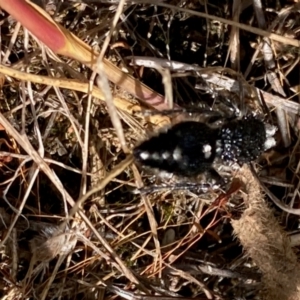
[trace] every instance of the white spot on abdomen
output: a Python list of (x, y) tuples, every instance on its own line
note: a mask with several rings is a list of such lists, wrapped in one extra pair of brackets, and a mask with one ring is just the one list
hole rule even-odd
[(140, 158), (143, 160), (147, 160), (148, 159), (150, 155), (149, 152), (145, 151), (140, 153)]
[(168, 152), (164, 152), (162, 155), (163, 159), (168, 159), (170, 157), (170, 153)]
[(173, 157), (175, 161), (176, 160), (178, 161), (182, 159), (182, 154), (181, 149), (177, 147), (174, 151), (173, 153)]
[(159, 160), (160, 158), (159, 153), (158, 152), (154, 152), (151, 156), (151, 158), (155, 160)]
[(202, 149), (202, 151), (204, 154), (205, 159), (209, 159), (210, 158), (212, 153), (211, 152), (212, 148), (209, 144), (205, 144)]

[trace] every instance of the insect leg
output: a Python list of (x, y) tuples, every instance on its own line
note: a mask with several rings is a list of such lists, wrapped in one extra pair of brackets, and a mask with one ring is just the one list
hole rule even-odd
[(173, 191), (180, 190), (184, 191), (185, 190), (194, 191), (198, 193), (205, 193), (210, 189), (215, 189), (217, 188), (208, 183), (192, 183), (194, 184), (188, 183), (176, 183), (178, 184), (168, 185), (152, 185), (139, 189), (135, 190), (134, 193), (147, 194), (149, 194), (157, 192), (166, 190)]

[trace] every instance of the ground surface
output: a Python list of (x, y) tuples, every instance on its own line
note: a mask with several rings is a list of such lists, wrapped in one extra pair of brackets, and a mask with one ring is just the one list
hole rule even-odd
[[(299, 49), (288, 42), (300, 40), (300, 23), (299, 4), (292, 1), (264, 1), (262, 8), (255, 2), (197, 1), (149, 2), (127, 1), (122, 8), (122, 13), (111, 35), (105, 57), (123, 71), (167, 98), (164, 108), (177, 107), (167, 114), (147, 99), (139, 99), (115, 82), (109, 82), (113, 99), (122, 99), (126, 105), (139, 107), (140, 113), (119, 109), (117, 115), (109, 114), (105, 102), (74, 89), (67, 89), (18, 77), (1, 75), (1, 115), (10, 125), (0, 121), (0, 178), (2, 197), (0, 201), (1, 224), (0, 294), (3, 299), (176, 299), (300, 299), (299, 287), (299, 159), (299, 92), (300, 88)], [(216, 121), (208, 109), (222, 114), (222, 120), (232, 115), (233, 109), (239, 109), (243, 115), (254, 113), (277, 127), (275, 147), (261, 156), (252, 165), (226, 170), (228, 183), (224, 189), (203, 191), (162, 189), (148, 192), (150, 186), (161, 187), (162, 182), (172, 186), (178, 181), (162, 179), (154, 172), (132, 163), (130, 151), (142, 141), (158, 132), (162, 126), (188, 118), (200, 121)], [(54, 54), (42, 46), (7, 14), (1, 15), (1, 37), (2, 63), (13, 69), (50, 78), (75, 79), (88, 84), (93, 71), (78, 61)], [(36, 1), (54, 20), (100, 52), (120, 2), (114, 1), (83, 1), (79, 2), (69, 1)], [(68, 198), (76, 201), (96, 186), (98, 191), (89, 196), (74, 213)], [(53, 175), (46, 174), (44, 165), (34, 163), (37, 152)], [(269, 31), (288, 40), (267, 39)], [(54, 182), (62, 182), (61, 190), (57, 189)], [(250, 28), (261, 28), (266, 35)], [(249, 26), (241, 31), (239, 23)], [(179, 68), (170, 62), (182, 62)], [(191, 179), (195, 183), (208, 178)], [(145, 193), (136, 192), (144, 186)], [(20, 140), (13, 138), (20, 133)], [(116, 125), (119, 117), (121, 126)]]

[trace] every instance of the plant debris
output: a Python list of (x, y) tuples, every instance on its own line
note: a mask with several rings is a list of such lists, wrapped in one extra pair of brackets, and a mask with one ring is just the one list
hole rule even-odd
[[(1, 13), (0, 174), (1, 193), (0, 210), (0, 296), (4, 299), (136, 299), (144, 300), (199, 299), (229, 300), (234, 299), (291, 300), (300, 299), (299, 270), (300, 223), (299, 170), (300, 11), (299, 3), (291, 1), (240, 2), (216, 1), (177, 1), (170, 3), (151, 1), (90, 1), (13, 0), (33, 10), (16, 11), (9, 16), (9, 5), (4, 3)], [(214, 169), (224, 177), (226, 185), (213, 189), (198, 189), (194, 187), (205, 182), (207, 175), (174, 188), (174, 178), (139, 167), (131, 153), (136, 146), (187, 118), (199, 121), (199, 116), (212, 126), (221, 126), (225, 115), (240, 118), (246, 115), (258, 116), (276, 130), (271, 134), (277, 145), (261, 155), (251, 164), (214, 162)], [(57, 30), (65, 44), (58, 49)], [(52, 36), (44, 28), (45, 23), (53, 29)], [(38, 35), (31, 32), (38, 24), (41, 28)], [(35, 26), (26, 28), (32, 21)], [(28, 11), (33, 12), (29, 20)]]

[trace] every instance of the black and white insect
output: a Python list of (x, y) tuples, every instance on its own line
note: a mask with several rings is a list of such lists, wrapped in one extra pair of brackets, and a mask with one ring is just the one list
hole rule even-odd
[(224, 118), (220, 121), (216, 122), (206, 123), (194, 120), (182, 121), (144, 141), (134, 149), (133, 154), (138, 163), (145, 167), (158, 170), (166, 173), (174, 175), (178, 178), (185, 178), (185, 182), (189, 182), (189, 179), (194, 178), (201, 174), (209, 174), (216, 186), (221, 186), (224, 182), (219, 174), (214, 167), (216, 161), (220, 161), (228, 165), (235, 163), (239, 165), (253, 161), (259, 157), (262, 153), (275, 145), (275, 140), (273, 136), (276, 131), (276, 127), (266, 123), (259, 117), (250, 114), (240, 118)]

